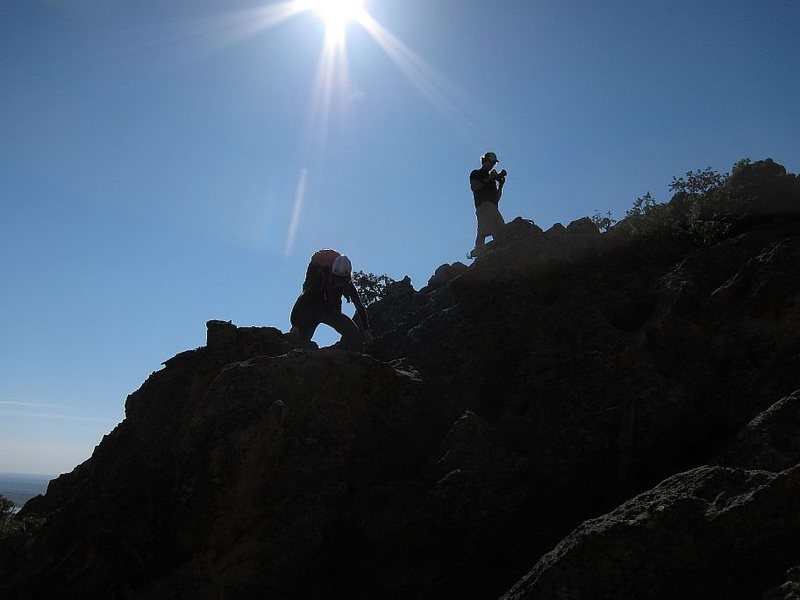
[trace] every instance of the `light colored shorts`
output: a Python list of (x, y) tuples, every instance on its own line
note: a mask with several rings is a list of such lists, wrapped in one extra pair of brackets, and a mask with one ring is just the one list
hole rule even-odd
[(505, 226), (505, 222), (496, 204), (492, 202), (487, 201), (482, 203), (476, 208), (477, 224), (477, 238), (484, 238), (491, 235), (495, 240), (500, 232), (501, 233)]

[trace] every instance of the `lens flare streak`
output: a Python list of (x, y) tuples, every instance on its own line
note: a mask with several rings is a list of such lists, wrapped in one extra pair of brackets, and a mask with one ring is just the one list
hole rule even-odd
[(288, 230), (284, 253), (285, 256), (290, 256), (296, 237), (300, 221), (306, 189), (308, 169), (301, 169), (294, 199), (294, 205)]
[(288, 1), (264, 7), (241, 10), (212, 18), (203, 19), (195, 22), (188, 33), (187, 37), (194, 38), (205, 38), (212, 51), (218, 51), (228, 47), (260, 33), (264, 30), (279, 24), (301, 13), (305, 10), (298, 2)]
[(456, 86), (415, 53), (365, 11), (358, 23), (362, 26), (416, 87), (425, 99), (447, 119), (457, 132), (471, 139), (479, 140), (484, 138), (477, 118), (466, 108), (469, 104), (464, 93), (459, 91)]
[(320, 57), (315, 78), (309, 120), (309, 129), (316, 132), (318, 142), (324, 145), (326, 137), (334, 91), (338, 91), (340, 104), (344, 99), (344, 93), (349, 87), (349, 74), (344, 39), (333, 35), (326, 35), (323, 50)]

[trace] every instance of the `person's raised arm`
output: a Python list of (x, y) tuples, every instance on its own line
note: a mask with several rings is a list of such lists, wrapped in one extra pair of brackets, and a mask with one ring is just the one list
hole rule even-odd
[(346, 289), (347, 294), (352, 300), (355, 306), (357, 314), (359, 315), (362, 325), (362, 330), (367, 331), (370, 329), (369, 320), (366, 310), (362, 302), (359, 294), (351, 280)]

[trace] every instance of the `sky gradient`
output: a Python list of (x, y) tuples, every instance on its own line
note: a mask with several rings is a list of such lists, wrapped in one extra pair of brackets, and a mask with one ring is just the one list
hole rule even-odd
[[(366, 0), (367, 19), (347, 25), (345, 41), (333, 39), (318, 15), (306, 10), (284, 19), (289, 3), (230, 0), (0, 0), (0, 357), (0, 472), (63, 473), (89, 457), (95, 444), (123, 418), (125, 398), (170, 356), (204, 344), (207, 319), (288, 329), (288, 317), (312, 252), (330, 246), (349, 254), (355, 269), (411, 278), (415, 288), (423, 287), (438, 265), (463, 260), (475, 237), (475, 218), (467, 177), (484, 151), (495, 150), (509, 175), (500, 208), (507, 221), (522, 215), (544, 228), (608, 210), (618, 220), (645, 191), (666, 202), (670, 178), (707, 166), (726, 173), (739, 158), (772, 158), (792, 172), (800, 171), (800, 4), (797, 0), (670, 2), (611, 0), (605, 3), (523, 0), (489, 3), (466, 0)], [(326, 345), (334, 338), (322, 325), (316, 339)]]

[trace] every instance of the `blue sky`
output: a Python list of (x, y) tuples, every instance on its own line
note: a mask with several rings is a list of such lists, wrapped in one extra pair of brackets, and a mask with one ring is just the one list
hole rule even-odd
[[(545, 228), (599, 212), (621, 218), (637, 196), (650, 191), (663, 202), (672, 176), (709, 166), (725, 173), (740, 157), (773, 158), (795, 173), (800, 169), (800, 2), (795, 0), (727, 1), (575, 1), (367, 0), (364, 6), (371, 19), (348, 24), (344, 45), (326, 44), (326, 26), (316, 13), (307, 10), (269, 25), (288, 5), (249, 0), (0, 0), (0, 361), (0, 472), (62, 473), (80, 463), (123, 416), (124, 401), (164, 359), (205, 343), (205, 321), (222, 318), (243, 326), (268, 325), (285, 329), (311, 252), (330, 246), (349, 254), (356, 269), (404, 277), (421, 288), (439, 264), (462, 260), (474, 241), (475, 223), (467, 176), (484, 150), (496, 151), (509, 175), (500, 209), (508, 221), (519, 214)], [(327, 345), (334, 337), (322, 326), (316, 339)]]

